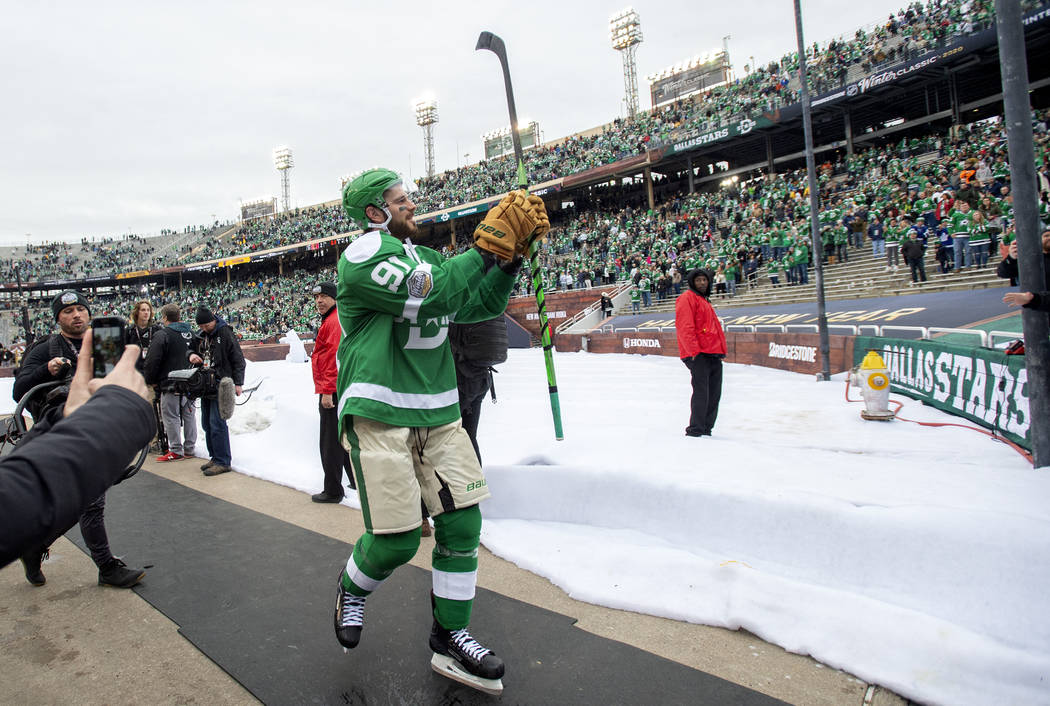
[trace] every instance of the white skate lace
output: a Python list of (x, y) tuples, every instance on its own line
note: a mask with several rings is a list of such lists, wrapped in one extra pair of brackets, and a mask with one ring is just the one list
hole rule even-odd
[(474, 639), (465, 628), (459, 630), (451, 631), (450, 636), (453, 643), (474, 662), (480, 662), (482, 658), (492, 651), (483, 646)]
[(339, 601), (340, 623), (341, 627), (359, 626), (363, 625), (363, 608), (365, 604), (365, 598), (354, 596), (348, 593), (340, 592)]

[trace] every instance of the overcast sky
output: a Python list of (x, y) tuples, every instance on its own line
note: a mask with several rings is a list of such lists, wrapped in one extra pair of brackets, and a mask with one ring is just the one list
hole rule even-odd
[[(290, 174), (292, 205), (305, 206), (338, 197), (341, 175), (380, 164), (417, 178), (425, 173), (422, 130), (414, 123), (413, 100), (428, 93), (438, 101), (435, 147), (437, 171), (480, 159), (481, 134), (509, 124), (499, 63), (493, 54), (473, 50), (480, 30), (490, 30), (506, 41), (520, 122), (537, 119), (546, 141), (602, 124), (622, 114), (624, 89), (621, 57), (609, 46), (608, 19), (626, 4), (594, 2), (395, 2), (201, 2), (190, 0), (181, 3), (75, 2), (7, 3), (5, 41), (1, 44), (3, 103), (0, 120), (5, 167), (0, 174), (0, 243), (122, 235), (237, 218), (239, 202), (280, 195), (280, 178), (273, 164), (272, 148), (285, 144), (293, 150), (295, 165)], [(740, 0), (722, 2), (636, 0), (644, 35), (637, 61), (642, 107), (649, 107), (647, 75), (721, 45), (724, 34), (738, 74), (753, 55), (759, 64), (781, 56), (795, 46), (792, 0)], [(873, 0), (856, 12), (833, 0), (803, 0), (807, 41), (825, 40), (881, 19), (905, 0)]]

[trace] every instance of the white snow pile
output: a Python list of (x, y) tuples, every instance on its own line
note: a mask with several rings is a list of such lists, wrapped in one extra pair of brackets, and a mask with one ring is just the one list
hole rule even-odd
[[(793, 652), (801, 653), (922, 702), (962, 704), (1050, 703), (1050, 613), (1045, 606), (1050, 577), (1050, 472), (1036, 471), (1011, 448), (966, 429), (863, 421), (859, 414), (862, 405), (844, 400), (844, 374), (829, 383), (815, 383), (811, 377), (758, 367), (727, 365), (721, 413), (712, 438), (685, 438), (690, 389), (687, 369), (676, 359), (655, 356), (556, 354), (565, 441), (555, 442), (542, 355), (539, 350), (514, 350), (494, 378), (498, 403), (483, 406), (479, 438), (493, 498), (484, 503), (483, 543), (493, 552), (552, 581), (578, 600), (731, 629), (742, 627)], [(312, 493), (323, 489), (317, 451), (317, 401), (308, 367), (277, 362), (251, 364), (248, 377), (264, 375), (277, 407), (275, 423), (263, 432), (233, 437), (234, 468)], [(903, 415), (924, 421), (959, 420), (895, 394), (905, 405)], [(346, 504), (359, 505), (351, 490)]]
[[(720, 415), (712, 438), (685, 438), (690, 389), (687, 369), (676, 359), (656, 356), (557, 354), (555, 358), (566, 440), (555, 442), (542, 355), (539, 350), (513, 350), (495, 378), (498, 404), (484, 403), (479, 439), (493, 498), (484, 503), (483, 543), (493, 552), (552, 581), (578, 600), (680, 620), (748, 630), (765, 639), (922, 702), (961, 704), (1015, 703), (1050, 705), (1050, 472), (1035, 470), (1011, 448), (967, 429), (863, 421), (858, 414), (863, 405), (844, 400), (844, 374), (829, 383), (815, 383), (811, 377), (758, 367), (727, 365)], [(248, 378), (267, 377), (261, 389), (231, 420), (234, 469), (311, 493), (323, 488), (317, 448), (317, 403), (309, 366), (279, 362), (249, 363)], [(923, 421), (959, 420), (895, 394), (904, 403), (903, 416)], [(237, 419), (243, 414), (273, 419), (271, 426), (253, 433)], [(351, 490), (345, 504), (359, 505)]]
[(278, 416), (278, 395), (267, 387), (266, 380), (252, 382), (251, 386), (258, 385), (258, 389), (250, 393), (245, 393), (245, 397), (238, 401), (238, 406), (233, 415), (228, 421), (228, 426), (231, 436), (236, 435), (249, 434), (261, 431), (269, 427)]
[(279, 343), (285, 344), (289, 345), (289, 350), (285, 358), (286, 362), (299, 363), (307, 363), (310, 359), (306, 352), (304, 343), (299, 337), (295, 330), (290, 329), (285, 336), (279, 339)]

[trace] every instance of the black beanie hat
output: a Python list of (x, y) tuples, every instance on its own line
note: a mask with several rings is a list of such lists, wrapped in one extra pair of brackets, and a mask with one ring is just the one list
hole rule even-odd
[(337, 285), (333, 282), (321, 282), (312, 288), (311, 293), (315, 295), (320, 294), (325, 294), (333, 299), (337, 299)]
[(67, 307), (78, 304), (83, 306), (88, 309), (88, 313), (90, 316), (90, 306), (86, 298), (79, 292), (75, 290), (67, 290), (60, 293), (52, 300), (51, 305), (56, 322), (60, 312)]
[(203, 325), (215, 320), (215, 317), (211, 311), (204, 305), (200, 305), (197, 310), (195, 320), (198, 325)]

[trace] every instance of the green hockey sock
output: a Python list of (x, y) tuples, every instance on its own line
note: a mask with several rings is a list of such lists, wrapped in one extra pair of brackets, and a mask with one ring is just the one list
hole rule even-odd
[(478, 550), (482, 520), (479, 506), (475, 505), (464, 509), (443, 513), (435, 517), (435, 547), (432, 554), (432, 570), (434, 605), (434, 617), (441, 626), (449, 630), (464, 628), (469, 624), (476, 584), (478, 561)]
[(341, 582), (344, 589), (356, 596), (367, 596), (373, 591), (400, 566), (410, 561), (418, 549), (422, 529), (417, 528), (408, 532), (378, 535), (366, 532), (359, 538), (341, 576)]

